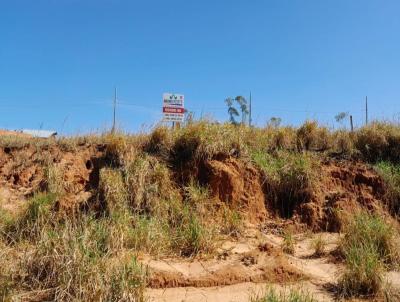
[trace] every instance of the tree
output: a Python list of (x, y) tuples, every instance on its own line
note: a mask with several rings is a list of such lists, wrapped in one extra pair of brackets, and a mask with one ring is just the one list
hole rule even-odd
[[(230, 122), (235, 125), (241, 124), (245, 124), (247, 120), (249, 114), (249, 110), (247, 100), (242, 96), (238, 96), (234, 98), (228, 97), (230, 98), (225, 99), (225, 102), (228, 108), (228, 113), (230, 118)], [(241, 122), (239, 123), (236, 118), (241, 118)], [(239, 107), (239, 110), (235, 107), (236, 103)]]
[(276, 128), (280, 126), (282, 119), (279, 117), (271, 117), (269, 121), (267, 123), (268, 126), (274, 127)]
[(348, 117), (349, 113), (347, 112), (342, 112), (338, 113), (335, 117), (336, 122), (337, 122), (341, 124), (342, 124), (344, 119)]

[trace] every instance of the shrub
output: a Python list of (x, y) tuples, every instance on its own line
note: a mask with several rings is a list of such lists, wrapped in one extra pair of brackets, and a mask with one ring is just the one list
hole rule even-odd
[(296, 146), (296, 130), (291, 127), (282, 127), (278, 128), (274, 128), (273, 131), (271, 142), (269, 149), (270, 150), (295, 150)]
[(163, 209), (165, 203), (172, 199), (179, 199), (177, 190), (171, 180), (170, 170), (168, 168), (165, 164), (154, 157), (146, 155), (139, 155), (131, 161), (126, 163), (123, 168), (124, 182), (125, 182), (129, 198), (129, 205), (138, 213), (152, 214), (156, 215), (156, 212)]
[(45, 179), (47, 191), (48, 192), (53, 194), (62, 195), (64, 192), (63, 172), (61, 168), (52, 162), (48, 162), (45, 168)]
[(185, 207), (183, 212), (181, 224), (177, 229), (177, 233), (175, 243), (174, 241), (175, 248), (177, 248), (183, 256), (192, 256), (197, 254), (201, 251), (206, 252), (210, 252), (213, 248), (211, 234), (208, 229), (204, 226), (195, 214), (191, 213), (189, 208)]

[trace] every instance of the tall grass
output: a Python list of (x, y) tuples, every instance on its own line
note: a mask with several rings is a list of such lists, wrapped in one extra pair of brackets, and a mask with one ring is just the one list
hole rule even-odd
[(381, 217), (364, 212), (360, 212), (350, 221), (345, 230), (345, 235), (341, 242), (340, 247), (345, 259), (346, 269), (339, 282), (340, 293), (344, 296), (369, 296), (378, 294), (382, 291), (383, 285), (383, 273), (387, 267), (397, 266), (399, 262), (399, 248), (395, 238), (396, 232), (392, 226), (386, 223)]
[(385, 195), (389, 210), (395, 215), (400, 215), (400, 165), (392, 163), (388, 161), (379, 161), (375, 166), (375, 168), (385, 181), (386, 189)]
[(315, 164), (316, 161), (307, 153), (300, 153), (283, 151), (279, 151), (272, 155), (264, 152), (257, 152), (252, 154), (253, 161), (261, 168), (265, 175), (265, 182), (268, 188), (269, 199), (275, 203), (274, 209), (280, 209), (280, 215), (284, 217), (292, 217), (295, 207), (303, 202), (308, 201), (315, 187), (315, 183), (317, 175), (317, 168)]
[(86, 214), (81, 214), (72, 218), (64, 217), (57, 217), (52, 211), (53, 195), (41, 194), (33, 198), (20, 218), (11, 221), (1, 229), (2, 236), (0, 241), (5, 245), (6, 254), (1, 257), (0, 263), (3, 270), (0, 279), (1, 285), (4, 286), (3, 297), (12, 296), (17, 299), (25, 300), (86, 301), (122, 301), (142, 301), (146, 277), (146, 271), (135, 260), (133, 254), (127, 259), (121, 256), (122, 248), (118, 243), (120, 237), (114, 237), (112, 230), (115, 226), (115, 220), (108, 217), (97, 218)]

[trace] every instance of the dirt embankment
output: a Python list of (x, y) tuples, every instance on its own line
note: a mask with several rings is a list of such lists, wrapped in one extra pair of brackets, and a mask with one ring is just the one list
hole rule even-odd
[[(99, 170), (103, 167), (108, 165), (104, 146), (96, 145), (82, 145), (71, 151), (63, 151), (56, 145), (49, 148), (41, 149), (30, 147), (18, 149), (0, 148), (0, 198), (8, 204), (17, 203), (28, 198), (35, 192), (46, 189), (49, 177), (59, 181), (66, 193), (59, 201), (60, 208), (70, 211), (91, 200), (98, 187), (99, 181)], [(362, 207), (374, 211), (383, 212), (384, 185), (382, 180), (373, 169), (360, 162), (329, 160), (321, 163), (321, 171), (314, 191), (309, 199), (300, 201), (295, 206), (292, 217), (287, 218), (294, 222), (304, 224), (316, 230), (338, 231), (340, 227), (340, 213), (350, 213)], [(284, 219), (280, 215), (275, 203), (268, 199), (268, 181), (256, 167), (249, 162), (229, 156), (222, 156), (202, 162), (198, 167), (193, 167), (195, 173), (191, 173), (201, 183), (209, 187), (212, 199), (217, 207), (223, 202), (230, 207), (243, 213), (247, 220), (256, 224), (269, 219)], [(48, 175), (57, 171), (58, 175)], [(179, 188), (182, 184), (175, 184)]]
[[(247, 224), (258, 231), (256, 235), (246, 235), (243, 244), (236, 242), (230, 246), (222, 246), (214, 259), (205, 260), (144, 258), (140, 260), (149, 267), (151, 273), (147, 285), (153, 289), (183, 287), (208, 288), (218, 286), (226, 286), (248, 282), (255, 283), (263, 282), (276, 283), (312, 279), (312, 269), (302, 267), (313, 263), (300, 257), (296, 258), (282, 254), (280, 247), (281, 242), (274, 243), (276, 239), (260, 234), (260, 229), (271, 223), (279, 224), (284, 222), (318, 231), (336, 232), (340, 229), (343, 217), (362, 208), (387, 215), (384, 209), (385, 186), (382, 180), (373, 169), (360, 162), (331, 160), (321, 162), (320, 171), (313, 192), (304, 200), (300, 200), (294, 207), (292, 217), (282, 217), (276, 203), (269, 199), (268, 178), (250, 162), (231, 156), (221, 156), (200, 162), (189, 174), (203, 185), (209, 188), (211, 201), (217, 209), (223, 204), (241, 212)], [(70, 213), (81, 209), (83, 205), (95, 207), (99, 205), (98, 192), (100, 169), (113, 165), (107, 157), (105, 145), (97, 145), (83, 144), (71, 150), (63, 150), (57, 145), (45, 148), (26, 147), (17, 149), (7, 148), (0, 148), (0, 208), (16, 212), (24, 205), (26, 200), (38, 191), (49, 190), (49, 186), (61, 186), (65, 193), (59, 199), (55, 210)], [(176, 182), (175, 187), (184, 194), (183, 184)], [(331, 269), (325, 262), (316, 262), (316, 266), (320, 267), (324, 265)], [(249, 238), (257, 238), (257, 243), (251, 244)], [(259, 245), (263, 240), (270, 243), (264, 245)]]

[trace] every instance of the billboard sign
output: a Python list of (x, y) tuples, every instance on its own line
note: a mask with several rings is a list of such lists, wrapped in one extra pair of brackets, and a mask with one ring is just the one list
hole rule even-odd
[(169, 122), (183, 122), (184, 120), (184, 95), (178, 94), (164, 93), (163, 96), (163, 120)]

